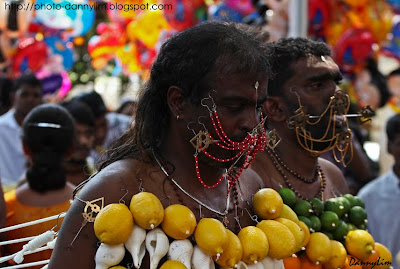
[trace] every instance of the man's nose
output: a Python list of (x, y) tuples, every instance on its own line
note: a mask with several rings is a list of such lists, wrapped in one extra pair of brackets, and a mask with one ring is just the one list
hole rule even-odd
[(251, 132), (257, 125), (260, 121), (260, 116), (258, 111), (257, 110), (251, 113), (250, 113), (243, 117), (243, 120), (242, 118), (240, 129), (247, 132)]

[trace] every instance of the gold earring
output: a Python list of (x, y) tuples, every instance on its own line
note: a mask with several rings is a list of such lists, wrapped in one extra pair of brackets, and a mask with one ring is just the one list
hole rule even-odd
[(178, 121), (180, 116), (178, 115), (177, 115), (176, 118)]
[(274, 129), (272, 130), (267, 132), (266, 137), (266, 145), (269, 149), (274, 150), (275, 148), (281, 141), (282, 140), (278, 132)]
[(200, 152), (207, 149), (209, 145), (213, 143), (214, 142), (210, 136), (209, 135), (209, 134), (201, 130), (190, 140), (190, 142), (196, 150), (198, 152)]

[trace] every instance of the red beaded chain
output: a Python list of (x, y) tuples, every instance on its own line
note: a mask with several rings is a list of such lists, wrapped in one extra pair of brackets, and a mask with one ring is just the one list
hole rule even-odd
[(239, 152), (234, 156), (230, 158), (225, 159), (221, 159), (213, 156), (205, 150), (203, 148), (202, 152), (208, 157), (216, 161), (221, 162), (229, 162), (237, 158), (245, 152), (245, 150), (243, 150)]
[[(242, 142), (236, 142), (231, 140), (226, 134), (223, 130), (223, 129), (218, 117), (217, 112), (213, 112), (215, 113), (213, 114), (210, 113), (210, 117), (214, 128), (216, 132), (222, 143), (223, 143), (229, 147), (231, 147), (236, 150), (240, 149), (246, 146), (247, 143), (251, 136), (250, 135), (250, 134), (247, 135)], [(216, 124), (213, 115), (214, 115), (217, 121), (218, 127)], [(222, 132), (222, 136), (221, 134)]]
[[(223, 129), (216, 111), (214, 113), (210, 113), (210, 118), (213, 124), (216, 133), (219, 137), (222, 142), (223, 143), (219, 143), (214, 140), (210, 133), (206, 132), (210, 139), (215, 142), (215, 144), (221, 148), (228, 150), (240, 150), (234, 157), (223, 159), (216, 157), (212, 155), (204, 149), (200, 147), (199, 150), (204, 153), (207, 157), (219, 162), (229, 162), (242, 157), (246, 158), (238, 173), (236, 173), (234, 177), (232, 177), (233, 169), (226, 174), (221, 175), (217, 182), (212, 185), (207, 185), (201, 177), (200, 173), (197, 152), (194, 156), (195, 160), (195, 165), (196, 175), (199, 181), (203, 187), (209, 189), (217, 187), (221, 183), (223, 178), (227, 177), (229, 185), (228, 192), (240, 176), (244, 169), (248, 168), (250, 164), (254, 159), (258, 151), (263, 151), (266, 143), (266, 137), (264, 127), (261, 123), (262, 128), (260, 133), (256, 134), (252, 133), (247, 135), (242, 142), (235, 142), (230, 139), (226, 134)], [(247, 151), (246, 155), (243, 156), (243, 153)], [(215, 122), (214, 117), (216, 118), (217, 124)]]
[(198, 160), (198, 156), (196, 155), (194, 156), (195, 160), (195, 168), (197, 177), (200, 183), (201, 183), (204, 188), (211, 189), (216, 187), (221, 183), (223, 178), (225, 178), (226, 174), (222, 174), (216, 183), (212, 185), (207, 185), (202, 179), (200, 174)]

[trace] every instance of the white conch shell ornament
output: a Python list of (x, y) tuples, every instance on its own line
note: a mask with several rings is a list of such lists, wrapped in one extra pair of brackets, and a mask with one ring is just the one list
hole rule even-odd
[(211, 256), (205, 253), (196, 245), (194, 248), (192, 259), (192, 268), (195, 269), (215, 269), (215, 265), (213, 260)]
[(112, 245), (101, 243), (101, 244), (96, 253), (95, 257), (95, 261), (96, 265), (95, 269), (106, 269), (110, 268), (110, 267), (118, 264), (123, 260), (125, 253), (125, 249), (124, 244)]
[(259, 263), (262, 263), (264, 266), (264, 268), (279, 269), (284, 269), (283, 259), (279, 260), (275, 259), (268, 256), (267, 256)]
[(134, 225), (133, 230), (130, 236), (124, 244), (126, 248), (130, 253), (133, 259), (133, 261), (135, 268), (140, 268), (142, 261), (146, 251), (145, 247), (146, 231), (146, 230), (141, 227), (137, 225)]
[(191, 269), (191, 261), (193, 253), (193, 246), (191, 242), (187, 239), (183, 239), (185, 240), (176, 240), (171, 243), (169, 247), (168, 255), (168, 259), (171, 260), (175, 260), (179, 261), (185, 265), (187, 269)]
[(146, 248), (149, 253), (150, 259), (150, 269), (156, 269), (161, 259), (168, 253), (169, 247), (169, 243), (168, 238), (164, 232), (159, 228), (155, 228), (155, 229), (148, 232), (146, 238)]

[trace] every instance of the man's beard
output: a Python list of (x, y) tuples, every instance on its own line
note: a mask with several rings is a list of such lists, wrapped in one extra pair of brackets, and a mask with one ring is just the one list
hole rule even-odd
[[(299, 144), (309, 151), (315, 154), (319, 154), (328, 151), (334, 147), (337, 143), (337, 135), (348, 131), (347, 125), (347, 121), (341, 124), (341, 126), (337, 126), (336, 119), (334, 118), (334, 114), (330, 113), (330, 111), (322, 110), (324, 111), (303, 111), (305, 115), (318, 116), (321, 118), (310, 119), (306, 118), (305, 120), (306, 122), (297, 126), (289, 126), (294, 132)], [(290, 110), (293, 111), (292, 116), (297, 115), (296, 110), (298, 113), (299, 104), (288, 103), (288, 105)]]

